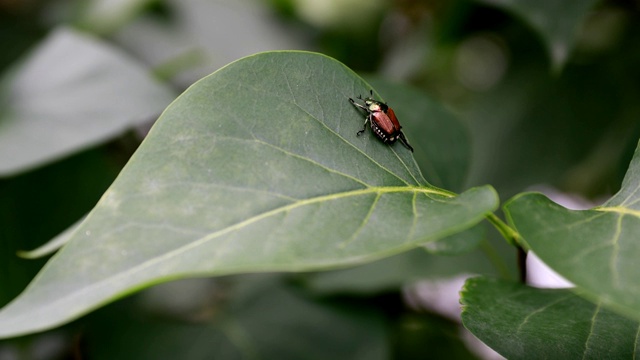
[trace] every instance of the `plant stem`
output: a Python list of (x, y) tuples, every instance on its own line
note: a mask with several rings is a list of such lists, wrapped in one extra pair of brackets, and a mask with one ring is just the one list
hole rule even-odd
[(498, 217), (492, 213), (487, 215), (486, 216), (487, 220), (496, 228), (505, 239), (510, 244), (516, 247), (520, 247), (520, 238), (519, 234)]
[(517, 248), (518, 254), (518, 265), (520, 276), (520, 280), (522, 283), (526, 283), (527, 274), (526, 267), (526, 257), (527, 253), (521, 245), (520, 236), (514, 229), (509, 226), (497, 216), (492, 213), (486, 216), (487, 220), (494, 225), (494, 226), (500, 233), (504, 237), (507, 242)]

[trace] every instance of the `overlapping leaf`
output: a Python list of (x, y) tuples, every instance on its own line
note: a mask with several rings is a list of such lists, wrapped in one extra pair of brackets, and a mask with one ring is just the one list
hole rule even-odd
[(112, 138), (136, 124), (154, 119), (173, 98), (172, 92), (151, 78), (147, 71), (134, 61), (117, 51), (94, 39), (68, 29), (59, 29), (53, 33), (8, 75), (3, 78), (0, 94), (0, 176), (11, 175), (35, 167)]
[(505, 210), (512, 224), (522, 236), (527, 246), (535, 252), (543, 261), (557, 272), (586, 291), (589, 297), (630, 316), (640, 319), (640, 244), (638, 240), (640, 232), (640, 147), (638, 147), (619, 192), (602, 206), (586, 211), (572, 211), (559, 206), (541, 194), (525, 194), (516, 197), (505, 205)]
[(521, 284), (482, 278), (468, 279), (462, 291), (461, 302), (463, 306), (462, 319), (465, 326), (477, 337), (505, 357), (511, 359), (548, 359), (552, 358), (567, 359), (625, 359), (634, 358), (640, 341), (638, 337), (639, 323), (619, 315), (601, 306), (589, 302), (569, 290), (531, 288)]
[(260, 271), (321, 269), (362, 262), (394, 254), (452, 234), (476, 224), (497, 206), (497, 196), (491, 187), (474, 188), (456, 196), (426, 184), (410, 152), (400, 144), (389, 146), (377, 140), (371, 132), (356, 137), (364, 116), (347, 101), (348, 97), (368, 91), (370, 87), (343, 65), (322, 55), (299, 52), (276, 52), (256, 55), (237, 61), (195, 84), (167, 109), (134, 156), (92, 212), (22, 295), (0, 312), (0, 336), (5, 337), (48, 328), (74, 318), (117, 297), (153, 283), (181, 277)]

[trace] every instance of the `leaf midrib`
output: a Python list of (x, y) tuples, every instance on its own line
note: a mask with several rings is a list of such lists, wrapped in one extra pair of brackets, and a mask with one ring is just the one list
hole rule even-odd
[(620, 206), (613, 206), (611, 207), (598, 207), (593, 209), (593, 210), (605, 212), (611, 212), (618, 213), (624, 215), (631, 215), (640, 218), (640, 210), (635, 210)]
[[(256, 215), (238, 223), (217, 231), (192, 242), (161, 255), (150, 259), (135, 266), (113, 275), (100, 281), (95, 282), (88, 286), (84, 287), (78, 291), (69, 293), (67, 295), (47, 303), (43, 306), (39, 306), (38, 311), (45, 314), (50, 312), (46, 309), (54, 308), (59, 303), (63, 303), (71, 298), (77, 297), (85, 293), (89, 293), (107, 284), (132, 275), (161, 262), (204, 244), (209, 241), (274, 215), (307, 205), (357, 196), (372, 194), (376, 194), (379, 196), (390, 193), (407, 193), (443, 196), (451, 199), (454, 195), (443, 190), (425, 187), (409, 186), (393, 186), (391, 187), (373, 187), (342, 192), (297, 201)], [(79, 315), (99, 304), (95, 304), (74, 315)], [(13, 323), (18, 323), (22, 321), (20, 316), (13, 319)], [(48, 323), (45, 328), (54, 325)], [(35, 315), (33, 312), (28, 315), (31, 317)]]

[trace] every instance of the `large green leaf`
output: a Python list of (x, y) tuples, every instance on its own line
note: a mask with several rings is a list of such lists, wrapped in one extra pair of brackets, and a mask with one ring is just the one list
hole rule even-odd
[(257, 271), (298, 271), (330, 268), (369, 261), (413, 248), (474, 226), (498, 206), (496, 192), (490, 187), (473, 188), (457, 196), (429, 185), (423, 178), (410, 152), (400, 144), (385, 145), (370, 131), (357, 137), (364, 115), (349, 103), (348, 97), (366, 93), (371, 87), (340, 63), (322, 55), (302, 52), (273, 52), (248, 57), (231, 64), (192, 86), (167, 109), (128, 164), (88, 217), (21, 296), (0, 312), (0, 336), (6, 337), (44, 329), (66, 322), (118, 297), (154, 283), (182, 277)]
[(637, 349), (640, 344), (638, 333), (640, 325), (637, 321), (625, 318), (598, 305), (591, 303), (576, 295), (571, 290), (549, 289), (538, 289), (515, 283), (484, 278), (473, 278), (468, 280), (463, 289), (461, 296), (463, 324), (477, 337), (506, 358), (513, 359), (626, 359), (635, 358)]
[(573, 47), (577, 31), (587, 13), (596, 1), (592, 0), (559, 1), (553, 0), (479, 0), (485, 3), (501, 7), (524, 19), (542, 38), (549, 53), (554, 66), (559, 67), (565, 63)]
[(0, 176), (11, 175), (35, 167), (112, 138), (134, 125), (153, 120), (174, 97), (171, 91), (151, 78), (145, 69), (131, 59), (97, 40), (68, 29), (59, 29), (53, 33), (10, 73), (2, 79), (0, 95)]
[(640, 233), (640, 145), (636, 150), (620, 191), (602, 206), (587, 211), (572, 211), (559, 206), (541, 194), (530, 193), (517, 196), (505, 205), (505, 210), (510, 222), (524, 238), (525, 245), (536, 253), (543, 261), (557, 272), (586, 291), (589, 297), (628, 315), (640, 320), (640, 243), (637, 238)]

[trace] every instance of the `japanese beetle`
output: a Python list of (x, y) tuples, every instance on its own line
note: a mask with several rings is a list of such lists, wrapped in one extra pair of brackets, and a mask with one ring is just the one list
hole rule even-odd
[(393, 110), (385, 103), (372, 99), (373, 91), (371, 90), (371, 97), (363, 98), (358, 95), (358, 99), (363, 100), (365, 105), (358, 104), (351, 98), (348, 99), (353, 105), (367, 112), (363, 129), (357, 132), (357, 136), (361, 135), (366, 129), (368, 121), (374, 134), (385, 143), (393, 144), (399, 139), (407, 149), (413, 152), (413, 148), (408, 142), (405, 136), (401, 130), (401, 126)]

